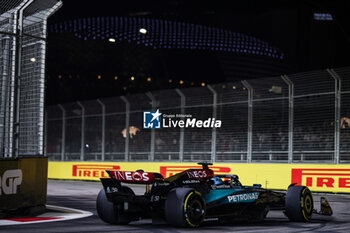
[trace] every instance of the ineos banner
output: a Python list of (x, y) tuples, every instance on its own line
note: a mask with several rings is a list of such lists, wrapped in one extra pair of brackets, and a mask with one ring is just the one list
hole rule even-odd
[(46, 204), (47, 180), (47, 166), (48, 162), (47, 158), (20, 158), (16, 159), (6, 159), (0, 160), (0, 210), (18, 209), (19, 208), (32, 207)]

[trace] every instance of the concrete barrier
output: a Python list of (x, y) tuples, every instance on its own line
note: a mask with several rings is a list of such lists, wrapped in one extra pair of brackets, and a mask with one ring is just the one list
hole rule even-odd
[(11, 210), (32, 208), (46, 205), (47, 183), (47, 177), (48, 159), (43, 157), (38, 158), (30, 158), (0, 159), (0, 210)]

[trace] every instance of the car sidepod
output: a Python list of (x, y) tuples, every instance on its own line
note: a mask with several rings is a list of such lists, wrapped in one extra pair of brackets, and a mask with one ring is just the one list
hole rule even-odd
[(259, 197), (259, 192), (257, 191), (247, 191), (243, 189), (215, 189), (213, 190), (212, 190), (207, 194), (204, 197), (206, 201), (207, 205), (214, 204), (229, 204), (248, 203), (254, 203)]
[(210, 191), (210, 193), (204, 195), (204, 198), (207, 204), (207, 217), (211, 217), (218, 218), (222, 220), (229, 219), (235, 219), (262, 220), (266, 215), (268, 211), (268, 207), (265, 205), (261, 205), (257, 204), (260, 195), (260, 191), (252, 189), (247, 190), (243, 188), (238, 188), (236, 189), (215, 189)]

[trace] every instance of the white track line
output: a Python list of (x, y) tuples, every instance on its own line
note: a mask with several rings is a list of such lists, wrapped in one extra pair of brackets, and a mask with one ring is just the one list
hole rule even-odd
[[(92, 213), (87, 211), (69, 208), (50, 205), (46, 205), (46, 208), (49, 210), (59, 211), (57, 212), (49, 212), (39, 215), (33, 218), (57, 218), (57, 219), (35, 220), (26, 222), (16, 221), (16, 218), (12, 219), (14, 220), (9, 220), (9, 217), (5, 220), (0, 219), (0, 226), (11, 225), (21, 225), (25, 224), (42, 223), (50, 222), (63, 221), (82, 218), (88, 217), (94, 214)], [(20, 218), (23, 219), (25, 218)]]

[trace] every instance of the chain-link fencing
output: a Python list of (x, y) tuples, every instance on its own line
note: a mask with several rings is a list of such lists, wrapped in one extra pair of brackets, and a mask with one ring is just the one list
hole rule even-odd
[(7, 0), (1, 2), (0, 13), (0, 86), (1, 93), (0, 100), (0, 157), (13, 157), (29, 155), (43, 155), (44, 147), (44, 101), (45, 79), (45, 61), (46, 49), (47, 19), (63, 4), (56, 0)]
[[(276, 77), (213, 85), (201, 87), (166, 90), (112, 98), (78, 102), (47, 107), (46, 130), (46, 153), (51, 160), (140, 161), (193, 161), (238, 162), (287, 162), (350, 163), (350, 71), (350, 67), (336, 69), (330, 69)], [(189, 115), (193, 118), (205, 120), (213, 118), (223, 121), (220, 128), (172, 127), (157, 129), (143, 129), (143, 116), (145, 111), (154, 111), (158, 109), (165, 116), (180, 114)], [(169, 120), (163, 116), (163, 120)]]

